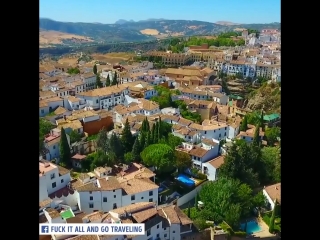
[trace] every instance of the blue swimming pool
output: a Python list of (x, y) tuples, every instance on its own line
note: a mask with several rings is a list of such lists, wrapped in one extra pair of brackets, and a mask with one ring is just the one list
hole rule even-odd
[(195, 185), (195, 182), (191, 179), (185, 175), (181, 174), (180, 173), (176, 179), (181, 182), (188, 186), (190, 186), (190, 187)]
[[(249, 221), (248, 223), (247, 221), (247, 226), (246, 230), (247, 234), (252, 234), (256, 232), (258, 232), (262, 230), (258, 223), (255, 221)], [(240, 226), (240, 227), (243, 231), (245, 228), (245, 223), (242, 223)]]

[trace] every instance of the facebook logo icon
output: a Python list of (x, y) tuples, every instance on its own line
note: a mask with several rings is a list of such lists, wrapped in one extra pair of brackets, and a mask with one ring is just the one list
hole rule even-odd
[(48, 233), (48, 231), (49, 227), (47, 226), (41, 226), (41, 232), (44, 233)]

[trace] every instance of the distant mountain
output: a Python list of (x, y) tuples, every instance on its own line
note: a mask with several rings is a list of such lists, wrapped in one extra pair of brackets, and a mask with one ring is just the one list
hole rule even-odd
[(236, 28), (246, 28), (258, 30), (265, 28), (275, 28), (280, 29), (280, 23), (260, 24), (249, 24), (221, 25), (221, 24), (192, 20), (176, 20), (154, 19), (149, 19), (136, 22), (132, 20), (127, 21), (123, 19), (118, 20), (115, 24), (87, 23), (61, 22), (44, 18), (40, 18), (39, 24), (39, 28), (45, 31), (55, 31), (88, 37), (97, 42), (133, 42), (149, 40), (163, 38), (171, 36), (182, 36), (205, 35), (209, 35), (216, 34), (227, 31), (232, 31)]
[(217, 21), (219, 22), (214, 22), (219, 25), (230, 26), (235, 25), (233, 26), (237, 25), (241, 25), (239, 23), (235, 23), (227, 21)]
[(133, 20), (129, 20), (129, 21), (122, 19), (120, 19), (116, 21), (115, 24), (124, 24), (128, 22), (135, 22)]

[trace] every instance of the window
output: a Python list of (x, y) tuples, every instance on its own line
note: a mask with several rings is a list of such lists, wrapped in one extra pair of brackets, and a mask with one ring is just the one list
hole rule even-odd
[(89, 194), (92, 194), (92, 191), (89, 191)]
[(65, 182), (64, 181), (64, 179), (61, 179), (61, 183)]
[(151, 229), (147, 230), (147, 236), (150, 236), (151, 234), (151, 230), (149, 230)]
[(153, 196), (153, 191), (149, 191), (149, 196)]
[(117, 204), (115, 202), (113, 205), (113, 209), (116, 209), (117, 208)]
[(159, 229), (159, 225), (157, 225), (157, 229)]
[(225, 127), (225, 130), (227, 130), (227, 127)]
[(225, 131), (224, 136), (226, 136), (226, 132)]
[(56, 149), (56, 146), (54, 144), (53, 149)]
[(167, 234), (164, 234), (164, 237), (167, 238)]
[(156, 237), (159, 238), (160, 236), (160, 234), (157, 234)]
[(172, 232), (175, 233), (175, 231)]
[(132, 195), (131, 198), (132, 201), (135, 200), (135, 195)]
[(167, 228), (164, 228), (164, 232), (166, 229)]
[(93, 196), (90, 196), (90, 200), (93, 200)]
[(116, 195), (114, 195), (114, 198), (116, 198)]
[(141, 197), (141, 199), (144, 199), (144, 197)]
[(205, 131), (204, 134), (207, 134), (207, 131)]
[(41, 113), (44, 114), (44, 110), (42, 108)]
[(153, 202), (153, 199), (151, 198), (150, 197), (149, 202)]
[(98, 98), (96, 101), (97, 105), (98, 103)]
[(55, 188), (56, 186), (56, 182), (53, 182), (52, 184), (52, 188)]
[(94, 204), (93, 203), (89, 203), (89, 208), (94, 208)]
[(103, 197), (103, 202), (107, 202), (107, 197)]
[(115, 192), (115, 190), (112, 191)]
[(55, 173), (51, 173), (53, 174), (50, 174), (50, 178), (53, 179), (55, 178)]

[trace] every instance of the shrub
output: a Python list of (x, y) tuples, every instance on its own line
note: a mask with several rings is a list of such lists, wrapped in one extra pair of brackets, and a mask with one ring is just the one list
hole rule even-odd
[(197, 174), (197, 178), (201, 180), (206, 180), (207, 178), (208, 177), (204, 174), (199, 172)]
[(203, 230), (210, 227), (211, 225), (212, 224), (206, 223), (206, 220), (202, 219), (198, 219), (200, 218), (194, 220), (194, 224), (199, 230)]
[(242, 231), (236, 231), (238, 232), (234, 232), (233, 235), (239, 237), (246, 237), (247, 235), (247, 233)]

